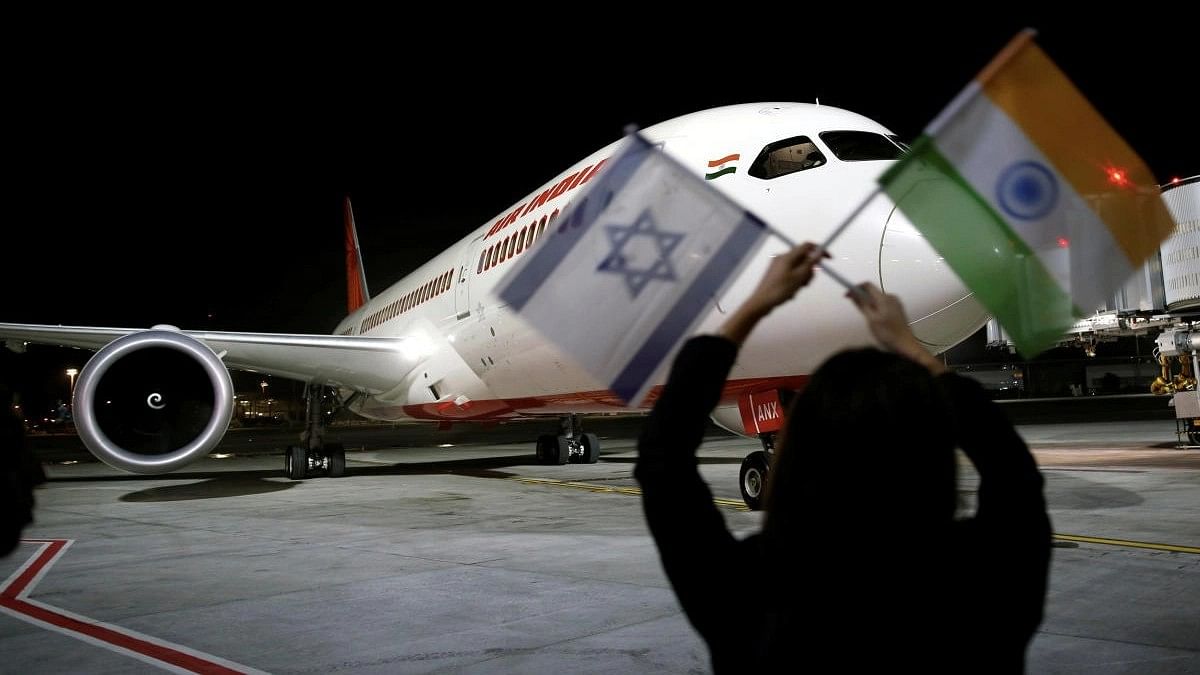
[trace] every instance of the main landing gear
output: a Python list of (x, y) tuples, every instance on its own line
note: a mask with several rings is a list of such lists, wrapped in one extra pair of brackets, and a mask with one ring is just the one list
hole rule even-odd
[(746, 456), (742, 462), (739, 474), (739, 484), (743, 501), (750, 510), (761, 510), (763, 506), (763, 500), (774, 451), (775, 433), (771, 432), (758, 435), (764, 450), (753, 452)]
[(305, 428), (300, 437), (301, 444), (288, 447), (285, 452), (285, 475), (289, 478), (297, 480), (324, 475), (338, 477), (345, 475), (345, 452), (342, 443), (325, 443), (325, 405), (327, 398), (336, 401), (336, 395), (327, 392), (326, 388), (322, 386), (306, 385), (304, 395), (306, 403)]
[(560, 418), (558, 435), (548, 434), (539, 436), (536, 447), (536, 456), (540, 464), (593, 463), (598, 461), (600, 445), (596, 434), (582, 433), (579, 415), (569, 415)]

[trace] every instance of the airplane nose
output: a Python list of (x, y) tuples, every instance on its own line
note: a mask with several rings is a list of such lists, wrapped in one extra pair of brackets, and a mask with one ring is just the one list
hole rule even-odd
[(915, 336), (936, 351), (942, 351), (964, 340), (985, 324), (989, 317), (986, 311), (939, 254), (898, 208), (893, 208), (884, 230), (880, 253), (879, 269), (882, 288), (885, 292), (897, 295), (903, 303)]

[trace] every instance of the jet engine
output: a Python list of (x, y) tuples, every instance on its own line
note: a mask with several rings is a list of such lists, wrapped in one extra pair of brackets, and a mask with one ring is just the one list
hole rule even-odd
[(226, 431), (233, 412), (233, 387), (229, 373), (219, 357), (207, 346), (171, 327), (157, 326), (152, 329), (127, 335), (108, 344), (92, 357), (81, 372), (75, 390), (73, 413), (78, 434), (90, 452), (111, 466), (134, 473), (153, 474), (169, 472), (195, 461), (216, 447)]

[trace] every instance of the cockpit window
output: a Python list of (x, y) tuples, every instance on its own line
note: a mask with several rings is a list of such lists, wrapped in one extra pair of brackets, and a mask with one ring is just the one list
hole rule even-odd
[(889, 135), (886, 137), (900, 147), (903, 152), (908, 152), (911, 148), (911, 142), (906, 141), (897, 135)]
[(753, 178), (770, 179), (824, 165), (827, 161), (824, 155), (807, 136), (799, 136), (772, 143), (764, 147), (751, 166), (748, 172)]
[(883, 135), (871, 132), (846, 130), (848, 131), (829, 131), (820, 133), (819, 136), (839, 160), (845, 161), (898, 160), (903, 153), (902, 148)]

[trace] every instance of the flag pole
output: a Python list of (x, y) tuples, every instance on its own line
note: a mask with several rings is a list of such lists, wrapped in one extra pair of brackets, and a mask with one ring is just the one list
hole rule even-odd
[[(1011, 59), (1036, 37), (1036, 30), (1029, 27), (1019, 32), (983, 69), (972, 84), (962, 91), (926, 128), (924, 132), (925, 136), (932, 137), (971, 99), (978, 94), (981, 85), (991, 79), (999, 69)], [(877, 182), (875, 187), (824, 241), (813, 254), (817, 256), (821, 255), (829, 246), (861, 213), (868, 203), (882, 191), (883, 186)], [(821, 269), (839, 283), (852, 292), (859, 292), (859, 289), (827, 266), (821, 264)], [(774, 234), (793, 248), (795, 243), (775, 229), (768, 226), (769, 231)]]
[[(857, 286), (825, 264), (820, 264), (820, 269), (849, 291), (853, 293), (858, 294), (862, 292)], [(791, 238), (769, 224), (764, 223), (768, 232), (776, 237), (786, 244), (790, 248), (794, 248), (798, 245)], [(825, 244), (813, 250), (812, 257), (819, 259), (825, 250), (825, 246), (833, 239), (830, 237)], [(861, 210), (861, 206), (856, 212)], [(838, 229), (844, 229), (844, 226)]]
[[(813, 255), (819, 259), (830, 242), (839, 235), (862, 210), (873, 197), (880, 192), (881, 187), (877, 185), (874, 191), (855, 209), (820, 247), (814, 250)], [(850, 292), (856, 294), (862, 293), (861, 289), (843, 276), (822, 263), (820, 267), (823, 272), (827, 274)], [(764, 221), (761, 221), (768, 233), (772, 234), (792, 249), (797, 245), (792, 239), (774, 227)], [(624, 134), (629, 135), (640, 135), (637, 125), (631, 123), (624, 126)]]
[[(858, 217), (866, 206), (882, 191), (882, 186), (877, 183), (875, 187), (819, 246), (813, 251), (813, 256), (818, 258), (827, 250), (829, 245), (848, 227), (850, 223)], [(849, 291), (858, 295), (863, 291), (857, 286), (825, 264), (821, 264), (820, 269)], [(767, 224), (767, 230), (793, 249), (797, 244), (777, 229)]]

